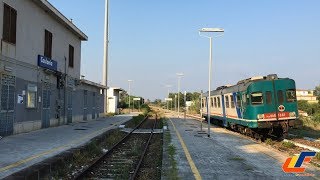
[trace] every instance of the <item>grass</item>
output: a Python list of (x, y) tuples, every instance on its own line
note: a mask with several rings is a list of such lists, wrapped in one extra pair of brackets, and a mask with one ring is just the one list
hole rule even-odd
[(271, 146), (275, 144), (275, 143), (272, 139), (268, 138), (265, 140), (265, 142), (266, 144)]
[(281, 146), (285, 148), (292, 148), (297, 147), (291, 142), (282, 142)]
[(168, 153), (171, 167), (170, 168), (168, 174), (167, 174), (169, 179), (175, 180), (179, 179), (178, 174), (177, 163), (174, 157), (176, 153), (176, 149), (174, 145), (172, 144), (171, 143), (168, 147)]
[(317, 160), (320, 160), (320, 153), (318, 152), (315, 157)]
[(228, 158), (230, 159), (228, 160), (239, 161), (244, 161), (245, 159), (241, 157), (237, 156), (235, 157)]

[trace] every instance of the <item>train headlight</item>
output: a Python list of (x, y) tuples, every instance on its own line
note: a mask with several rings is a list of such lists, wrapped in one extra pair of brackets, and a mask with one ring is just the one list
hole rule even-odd
[(264, 119), (264, 114), (258, 114), (257, 117), (257, 119)]
[(296, 113), (295, 112), (291, 112), (289, 113), (290, 117), (296, 117)]

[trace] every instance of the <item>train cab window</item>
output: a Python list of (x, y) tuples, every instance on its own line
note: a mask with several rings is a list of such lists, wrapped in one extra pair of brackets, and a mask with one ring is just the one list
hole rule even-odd
[(220, 101), (220, 97), (217, 97), (217, 105), (219, 109), (221, 106)]
[(226, 108), (229, 108), (230, 107), (229, 102), (229, 96), (225, 96), (225, 100)]
[(236, 104), (237, 102), (237, 107), (241, 107), (241, 98), (240, 94), (237, 94), (237, 99)]
[(269, 91), (267, 91), (266, 94), (266, 104), (272, 104), (272, 93)]
[(263, 104), (263, 94), (260, 92), (253, 92), (255, 93), (251, 93), (251, 101), (252, 105), (258, 105)]
[(278, 90), (277, 94), (278, 98), (278, 102), (279, 104), (283, 104), (284, 100), (283, 91), (282, 90)]
[(289, 89), (291, 90), (287, 90), (286, 93), (286, 98), (287, 102), (295, 102), (296, 100), (296, 91), (293, 89)]
[(235, 108), (234, 99), (233, 95), (230, 95), (231, 108)]
[(214, 107), (217, 108), (217, 99), (218, 98), (214, 97)]

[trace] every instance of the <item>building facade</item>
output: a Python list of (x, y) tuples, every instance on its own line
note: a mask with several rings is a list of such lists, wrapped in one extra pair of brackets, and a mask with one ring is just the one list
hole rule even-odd
[(297, 100), (305, 100), (309, 102), (310, 103), (318, 103), (317, 97), (315, 96), (313, 91), (311, 90), (305, 90), (297, 89), (296, 92)]
[(105, 87), (86, 80), (80, 80), (81, 52), (81, 42), (85, 41), (89, 38), (69, 20), (63, 15), (46, 0), (21, 0), (17, 1), (9, 0), (0, 0), (0, 86), (0, 136), (4, 136), (70, 123), (82, 120), (89, 120), (95, 118), (103, 113), (103, 90)]
[(120, 92), (125, 90), (118, 87), (109, 87), (107, 91), (108, 105), (107, 112), (110, 113), (114, 113), (118, 114), (119, 112), (118, 103), (119, 105), (120, 99)]

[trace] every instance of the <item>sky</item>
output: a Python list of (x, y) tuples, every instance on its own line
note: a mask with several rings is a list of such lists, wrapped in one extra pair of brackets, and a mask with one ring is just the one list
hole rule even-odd
[[(299, 0), (270, 0), (266, 1), (248, 0), (200, 0), (163, 0), (159, 1), (141, 0), (109, 0), (109, 73), (108, 86), (116, 86), (128, 90), (128, 79), (134, 80), (131, 90), (132, 94), (153, 100), (157, 98), (165, 98), (167, 91), (166, 85), (172, 85), (171, 92), (177, 92), (177, 78), (176, 73), (184, 73), (181, 83), (181, 91), (208, 91), (209, 38), (199, 37), (198, 30), (204, 27), (220, 27), (225, 29), (224, 35), (213, 39), (213, 55), (212, 90), (221, 85), (236, 84), (239, 80), (261, 75), (276, 74), (280, 77), (288, 77), (294, 79), (298, 89), (311, 89), (320, 84), (320, 10), (320, 1), (316, 0), (303, 1)], [(102, 78), (104, 23), (104, 0), (48, 0), (52, 4), (75, 24), (90, 38), (82, 44), (82, 58), (81, 73), (87, 79), (98, 83), (102, 82)]]

